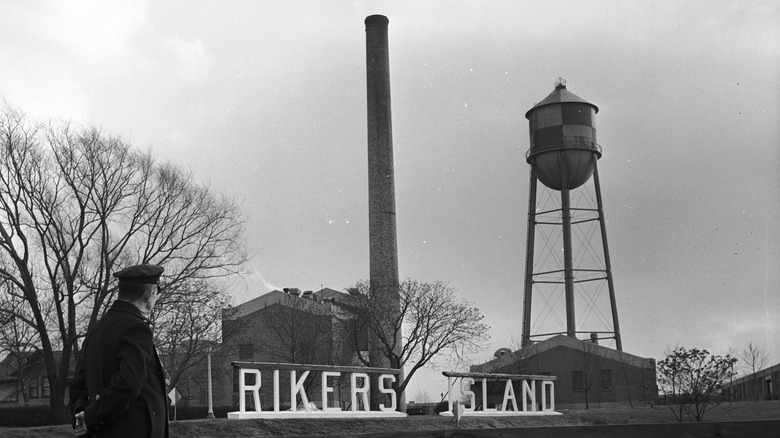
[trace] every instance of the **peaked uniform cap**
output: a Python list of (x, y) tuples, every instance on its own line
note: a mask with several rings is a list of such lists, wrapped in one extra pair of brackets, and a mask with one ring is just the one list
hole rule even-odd
[(156, 284), (164, 270), (162, 266), (146, 264), (141, 264), (128, 267), (112, 274), (121, 281), (135, 283), (152, 284)]

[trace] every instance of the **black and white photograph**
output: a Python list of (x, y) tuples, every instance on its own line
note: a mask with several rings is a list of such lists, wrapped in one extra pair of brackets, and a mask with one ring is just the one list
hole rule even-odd
[(203, 0), (0, 0), (0, 437), (160, 437), (307, 436), (340, 437), (775, 436), (780, 422), (780, 3), (768, 0), (617, 1)]

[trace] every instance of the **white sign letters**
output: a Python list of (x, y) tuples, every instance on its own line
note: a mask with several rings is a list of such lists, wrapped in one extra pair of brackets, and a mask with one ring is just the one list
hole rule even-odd
[[(461, 378), (461, 394), (466, 397), (467, 401), (463, 407), (463, 416), (505, 416), (528, 415), (562, 415), (555, 411), (554, 396), (554, 381), (557, 377), (549, 376), (477, 373), (443, 372), (448, 379), (448, 396), (449, 412), (442, 412), (441, 415), (448, 416), (453, 416), (453, 379)], [(504, 381), (503, 397), (499, 400), (491, 400), (488, 395), (488, 381), (497, 381)], [(479, 380), (479, 385), (481, 389), (481, 409), (477, 410), (477, 394), (471, 389), (475, 383), (475, 378)], [(537, 405), (537, 382), (539, 382), (541, 397), (541, 403)], [(518, 399), (515, 388), (517, 381), (521, 382), (518, 388), (520, 398)], [(488, 408), (492, 401), (494, 407)]]
[[(276, 364), (252, 362), (234, 362), (239, 371), (239, 412), (228, 412), (228, 418), (235, 419), (258, 418), (275, 418), (358, 417), (365, 418), (406, 416), (397, 411), (397, 399), (392, 384), (396, 382), (398, 370), (356, 367), (346, 367), (315, 365)], [(273, 410), (266, 409), (261, 405), (262, 379), (263, 374), (263, 370), (273, 371)], [(306, 380), (312, 372), (320, 372), (320, 408), (311, 403), (305, 388)], [(337, 407), (341, 402), (336, 395), (336, 388), (332, 383), (341, 379), (344, 374), (349, 374), (349, 406), (347, 410)], [(280, 411), (280, 370), (290, 370), (289, 406), (289, 411)], [(377, 391), (384, 395), (383, 399), (389, 399), (389, 405), (380, 402), (378, 411), (370, 411), (371, 380), (368, 374), (379, 374)], [(248, 395), (254, 401), (254, 410), (247, 410), (246, 402)], [(254, 383), (247, 384), (247, 376), (253, 376)]]

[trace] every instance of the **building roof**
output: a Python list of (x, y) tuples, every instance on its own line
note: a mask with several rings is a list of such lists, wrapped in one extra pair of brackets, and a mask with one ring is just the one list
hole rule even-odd
[(324, 288), (319, 291), (311, 293), (310, 291), (302, 292), (298, 289), (287, 289), (283, 291), (277, 290), (272, 291), (236, 306), (224, 315), (225, 319), (235, 320), (249, 315), (274, 304), (278, 304), (290, 307), (294, 306), (303, 310), (316, 314), (323, 314), (331, 312), (329, 301), (333, 300), (342, 301), (349, 299), (349, 295), (329, 288)]
[(517, 350), (510, 354), (505, 354), (498, 357), (483, 364), (475, 365), (471, 367), (471, 372), (494, 372), (516, 362), (520, 359), (526, 359), (549, 350), (560, 347), (583, 351), (583, 345), (587, 345), (589, 353), (608, 359), (620, 362), (637, 367), (646, 367), (650, 365), (654, 366), (654, 359), (650, 358), (644, 358), (587, 341), (583, 341), (575, 338), (563, 335), (559, 335), (534, 344), (524, 349)]
[(761, 379), (767, 376), (771, 377), (775, 372), (780, 372), (780, 362), (778, 364), (759, 370), (754, 373), (749, 374), (736, 379), (726, 385), (727, 386), (736, 385), (744, 382), (748, 382), (753, 380), (757, 378)]
[[(13, 378), (18, 374), (17, 356), (10, 354), (6, 354), (4, 358), (0, 362), (0, 381)], [(23, 362), (22, 367), (25, 367), (29, 365), (30, 358), (38, 354), (37, 352), (30, 350), (22, 353), (23, 356), (21, 360)]]
[(565, 84), (559, 84), (546, 98), (533, 106), (530, 110), (526, 112), (525, 117), (530, 119), (530, 113), (540, 107), (553, 104), (566, 103), (583, 103), (594, 107), (596, 114), (599, 110), (598, 107), (573, 93), (567, 90)]
[(319, 297), (321, 301), (332, 299), (340, 300), (349, 300), (350, 295), (345, 293), (341, 292), (328, 288), (324, 288), (314, 293), (315, 296)]
[[(46, 371), (43, 352), (39, 351), (28, 350), (23, 352), (22, 367), (25, 373), (29, 373), (30, 371), (38, 368), (42, 369), (44, 374)], [(17, 358), (10, 354), (6, 354), (2, 361), (0, 361), (0, 381), (7, 381), (16, 379), (19, 374), (19, 367), (17, 362)], [(69, 376), (73, 374), (75, 370), (75, 363), (78, 359), (74, 357), (69, 365)], [(54, 358), (56, 362), (62, 361), (62, 351), (53, 351)]]

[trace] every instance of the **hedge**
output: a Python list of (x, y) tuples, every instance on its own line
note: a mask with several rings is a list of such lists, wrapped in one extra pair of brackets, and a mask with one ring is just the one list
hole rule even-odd
[(0, 426), (9, 427), (22, 427), (45, 426), (55, 424), (51, 421), (50, 414), (50, 410), (48, 405), (18, 405), (14, 406), (0, 407)]

